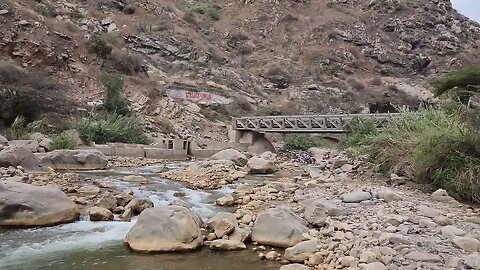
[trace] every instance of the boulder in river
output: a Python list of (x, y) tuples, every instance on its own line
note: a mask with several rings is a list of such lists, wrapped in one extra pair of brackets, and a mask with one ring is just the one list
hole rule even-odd
[(154, 205), (152, 201), (150, 199), (146, 198), (133, 198), (124, 208), (125, 210), (130, 209), (132, 209), (133, 213), (137, 215), (142, 213), (145, 209), (154, 207)]
[(248, 162), (247, 164), (249, 173), (254, 174), (269, 174), (278, 171), (278, 168), (275, 163), (271, 160), (266, 159), (258, 157), (252, 157)]
[(111, 211), (107, 209), (102, 207), (95, 206), (88, 209), (88, 211), (89, 217), (91, 221), (109, 221), (113, 220), (114, 217), (112, 212)]
[(304, 221), (290, 210), (285, 208), (271, 208), (260, 214), (255, 223), (252, 232), (252, 241), (271, 246), (287, 248), (293, 246), (302, 241), (303, 237), (302, 234), (308, 232), (309, 230)]
[(46, 186), (42, 187), (11, 181), (0, 182), (0, 226), (50, 226), (64, 223), (68, 223), (77, 220), (79, 216), (79, 212), (74, 202), (69, 199), (67, 195), (57, 188)]
[(238, 225), (235, 215), (233, 213), (223, 212), (219, 212), (209, 220), (207, 224), (209, 228), (211, 228), (214, 232), (218, 238), (220, 238), (231, 233), (235, 230)]
[(28, 170), (34, 170), (39, 169), (39, 161), (37, 157), (33, 154), (31, 150), (21, 146), (17, 147), (8, 147), (0, 151), (0, 167), (7, 167), (11, 166), (15, 167), (20, 166)]
[(248, 160), (246, 156), (240, 152), (234, 149), (228, 149), (215, 153), (217, 154), (212, 155), (211, 158), (213, 160), (228, 160), (232, 161), (235, 165), (239, 166), (243, 166), (246, 165), (247, 161)]
[(129, 231), (124, 240), (133, 250), (140, 251), (154, 251), (159, 252), (182, 251), (193, 250), (199, 248), (203, 243), (203, 238), (198, 221), (198, 217), (187, 208), (176, 205), (172, 205), (167, 207), (146, 209), (139, 217), (136, 223)]
[(67, 170), (81, 170), (104, 169), (107, 165), (108, 161), (106, 156), (98, 150), (56, 150), (46, 154), (46, 155), (41, 158), (40, 163), (42, 167), (50, 167), (54, 169)]

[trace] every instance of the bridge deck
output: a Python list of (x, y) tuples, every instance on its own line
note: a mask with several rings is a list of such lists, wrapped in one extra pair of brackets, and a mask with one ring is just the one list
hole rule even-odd
[(345, 124), (356, 118), (372, 118), (377, 120), (380, 127), (382, 125), (391, 118), (399, 117), (400, 113), (380, 113), (378, 114), (351, 114), (329, 115), (305, 115), (283, 116), (260, 116), (236, 118), (234, 121), (234, 129), (242, 131), (272, 132), (283, 133), (345, 133)]

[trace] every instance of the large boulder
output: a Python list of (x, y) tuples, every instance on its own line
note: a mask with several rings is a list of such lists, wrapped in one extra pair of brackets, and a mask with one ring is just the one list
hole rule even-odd
[(321, 226), (325, 225), (326, 218), (330, 216), (339, 216), (345, 214), (345, 209), (332, 203), (328, 201), (319, 199), (311, 200), (305, 202), (306, 206), (304, 214), (305, 219), (311, 224), (317, 226)]
[(99, 151), (95, 150), (56, 150), (47, 154), (41, 158), (40, 163), (42, 167), (50, 167), (54, 169), (69, 170), (79, 170), (100, 169), (104, 169), (107, 165), (108, 161), (106, 156)]
[(193, 250), (203, 245), (203, 238), (198, 221), (198, 217), (188, 209), (182, 206), (173, 205), (168, 207), (156, 208), (150, 208), (143, 211), (135, 225), (129, 231), (124, 240), (133, 250), (142, 251), (164, 252)]
[(309, 230), (304, 221), (290, 210), (283, 208), (273, 208), (267, 210), (259, 215), (254, 225), (252, 233), (252, 241), (271, 246), (287, 248), (293, 246), (303, 240), (302, 234), (308, 232)]
[(42, 187), (11, 181), (0, 182), (0, 226), (48, 226), (71, 222), (77, 220), (79, 216), (79, 212), (74, 202), (69, 199), (67, 195), (57, 188), (47, 186)]
[(246, 165), (247, 161), (248, 160), (246, 156), (240, 152), (234, 149), (228, 149), (215, 153), (217, 154), (212, 155), (211, 158), (213, 160), (228, 160), (232, 161), (235, 165), (239, 166), (243, 166)]
[(37, 157), (31, 151), (24, 147), (8, 147), (0, 152), (0, 167), (5, 167), (14, 166), (12, 167), (21, 166), (28, 170), (34, 170), (39, 169), (39, 161)]
[(275, 163), (271, 160), (266, 159), (258, 157), (252, 157), (247, 163), (249, 173), (254, 174), (269, 174), (278, 171), (278, 168)]
[(39, 144), (36, 140), (12, 140), (8, 142), (8, 146), (9, 146), (12, 148), (24, 147), (33, 152), (34, 153), (38, 152)]

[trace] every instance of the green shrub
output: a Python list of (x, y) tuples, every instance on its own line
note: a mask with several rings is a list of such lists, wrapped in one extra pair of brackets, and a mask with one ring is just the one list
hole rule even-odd
[(58, 134), (50, 135), (49, 137), (52, 141), (50, 145), (51, 150), (72, 149), (76, 149), (78, 145), (77, 144), (75, 140), (69, 136), (65, 134), (61, 133), (62, 134)]
[(122, 94), (124, 86), (124, 83), (122, 75), (119, 72), (115, 71), (108, 72), (104, 71), (101, 76), (101, 80), (106, 88), (106, 93), (104, 103), (105, 107), (108, 112), (117, 114), (122, 115), (130, 115), (129, 103), (127, 99), (124, 98)]
[(128, 5), (124, 7), (123, 11), (124, 13), (129, 15), (134, 14), (136, 10), (135, 6), (131, 5)]
[(404, 113), (402, 117), (392, 120), (379, 132), (370, 133), (365, 137), (360, 131), (358, 143), (352, 144), (371, 157), (371, 161), (382, 171), (386, 173), (394, 172), (415, 179), (420, 182), (430, 184), (437, 188), (445, 188), (452, 196), (474, 202), (480, 202), (480, 158), (480, 127), (468, 121), (478, 121), (476, 117), (472, 116), (464, 107), (451, 105), (447, 107), (423, 109), (420, 114)]
[(105, 57), (109, 55), (112, 51), (113, 49), (101, 35), (97, 34), (91, 36), (87, 43), (88, 49), (90, 53), (94, 53), (99, 56), (101, 57)]
[(59, 16), (55, 6), (48, 2), (40, 1), (34, 5), (33, 9), (40, 14), (44, 16), (53, 17)]
[(40, 131), (42, 123), (41, 121), (36, 121), (29, 123), (27, 121), (24, 116), (17, 116), (15, 120), (11, 126), (7, 129), (6, 133), (6, 137), (10, 140), (14, 140), (27, 139), (29, 134)]
[(214, 20), (219, 20), (220, 18), (220, 8), (217, 6), (207, 3), (196, 1), (190, 5), (189, 10), (192, 12), (198, 13), (203, 15), (207, 15), (209, 17)]
[(379, 133), (377, 129), (378, 124), (377, 120), (369, 118), (356, 118), (351, 121), (344, 127), (347, 132), (347, 136), (340, 141), (340, 145), (345, 148), (348, 147), (359, 147), (365, 144), (367, 139)]
[(77, 128), (80, 134), (81, 139), (86, 142), (93, 142), (101, 144), (109, 142), (114, 142), (142, 144), (149, 144), (151, 141), (144, 132), (141, 125), (138, 120), (132, 117), (124, 116), (111, 115), (97, 118), (85, 118), (81, 120)]
[(159, 126), (160, 129), (163, 134), (176, 134), (176, 132), (172, 124), (166, 119), (163, 119), (158, 122)]
[(307, 150), (312, 147), (317, 147), (325, 145), (325, 141), (323, 138), (311, 136), (312, 135), (302, 134), (288, 134), (285, 140), (283, 148), (285, 150)]
[(458, 70), (451, 72), (443, 78), (436, 80), (431, 83), (435, 90), (435, 95), (439, 96), (448, 92), (454, 89), (457, 89), (457, 91), (465, 91), (480, 93), (480, 66), (478, 67), (469, 67)]
[(143, 58), (140, 54), (134, 53), (128, 53), (121, 51), (116, 51), (110, 54), (107, 58), (107, 60), (105, 64), (106, 68), (116, 70), (124, 74), (128, 75), (132, 75), (141, 72), (143, 69)]

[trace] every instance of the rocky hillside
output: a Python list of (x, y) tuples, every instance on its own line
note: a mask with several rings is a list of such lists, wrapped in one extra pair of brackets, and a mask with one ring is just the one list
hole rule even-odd
[[(124, 74), (126, 93), (134, 109), (145, 121), (146, 127), (153, 133), (168, 133), (169, 121), (180, 137), (198, 136), (217, 139), (225, 138), (225, 129), (229, 117), (250, 114), (321, 113), (338, 113), (391, 110), (393, 105), (417, 106), (421, 100), (431, 99), (427, 81), (451, 69), (478, 63), (480, 58), (480, 26), (457, 13), (448, 0), (307, 0), (282, 1), (272, 0), (243, 1), (221, 0), (209, 2), (177, 0), (107, 0), (97, 1), (1, 0), (0, 5), (0, 76), (0, 96), (5, 99), (31, 88), (30, 99), (38, 98), (43, 105), (32, 112), (37, 117), (52, 112), (63, 115), (67, 112), (76, 115), (93, 110), (101, 103), (105, 90), (99, 79), (102, 70), (117, 70)], [(24, 82), (24, 77), (36, 77), (38, 73), (47, 76), (55, 87), (38, 87), (36, 81)], [(10, 73), (4, 67), (14, 65), (27, 70), (23, 73)], [(6, 126), (11, 116), (0, 115)], [(5, 114), (7, 104), (0, 105), (0, 112)]]

